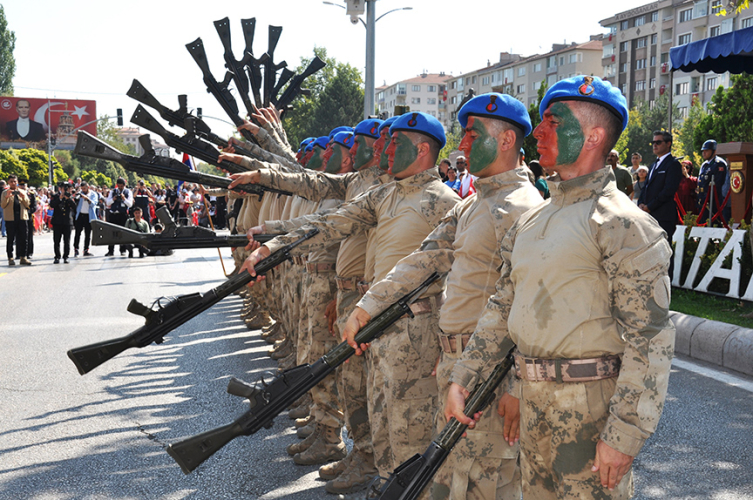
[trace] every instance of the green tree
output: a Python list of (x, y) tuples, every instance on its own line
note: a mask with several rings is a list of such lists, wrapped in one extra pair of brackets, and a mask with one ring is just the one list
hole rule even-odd
[[(677, 144), (681, 146), (680, 156), (688, 157), (692, 162), (694, 155), (693, 153), (701, 149), (695, 144), (695, 131), (707, 115), (706, 111), (698, 99), (694, 99), (689, 111), (688, 115), (679, 131)], [(700, 165), (694, 165), (694, 167), (700, 167)]]
[(728, 0), (726, 7), (721, 9), (716, 15), (719, 16), (726, 16), (728, 12), (728, 8), (730, 14), (738, 14), (744, 10), (749, 8), (749, 0)]
[(727, 90), (719, 87), (708, 105), (709, 114), (700, 121), (694, 133), (694, 141), (695, 149), (699, 150), (705, 140), (713, 139), (720, 143), (725, 142), (753, 142), (753, 118), (749, 112), (753, 103), (753, 75), (745, 74), (731, 76), (731, 85)]
[(0, 179), (7, 180), (9, 175), (14, 174), (20, 178), (24, 178), (28, 177), (26, 166), (18, 159), (14, 153), (14, 150), (0, 150)]
[[(531, 123), (534, 129), (541, 123), (540, 112), (540, 104), (548, 88), (546, 81), (543, 80), (537, 92), (537, 100), (529, 106), (528, 112)], [(525, 154), (526, 162), (540, 159), (537, 150), (537, 141), (531, 132), (524, 140), (523, 147)]]
[(8, 30), (8, 25), (3, 6), (0, 3), (0, 95), (7, 95), (12, 96), (14, 91), (13, 84), (13, 78), (15, 74), (15, 59), (13, 54), (16, 39), (13, 31)]
[(459, 126), (453, 126), (450, 131), (446, 133), (446, 144), (444, 148), (439, 152), (438, 160), (444, 159), (449, 157), (450, 153), (458, 149), (458, 148), (463, 136), (463, 132)]
[[(26, 166), (28, 176), (29, 184), (33, 186), (46, 186), (48, 183), (49, 157), (46, 152), (36, 149), (23, 149), (17, 151), (17, 158)], [(67, 175), (60, 164), (57, 159), (53, 156), (53, 174), (54, 182), (60, 182), (68, 179)]]
[[(621, 135), (615, 148), (620, 154), (620, 161), (628, 164), (628, 158), (635, 152), (640, 153), (645, 162), (650, 163), (650, 159), (654, 157), (651, 144), (654, 131), (667, 130), (668, 121), (669, 101), (668, 94), (664, 93), (655, 100), (652, 109), (647, 101), (638, 101), (634, 107), (629, 112), (629, 120), (628, 125)], [(673, 104), (673, 123), (677, 125), (679, 113), (677, 104)], [(678, 128), (673, 125), (673, 129)], [(676, 148), (680, 144), (675, 144)]]
[[(339, 62), (334, 58), (328, 57), (325, 48), (315, 47), (313, 53), (327, 63), (326, 67), (305, 80), (303, 87), (312, 90), (309, 96), (299, 96), (294, 102), (290, 111), (286, 112), (283, 118), (290, 144), (295, 148), (304, 138), (311, 136), (320, 136), (328, 133), (338, 125), (354, 125), (362, 120), (364, 92), (362, 76), (358, 69), (348, 64)], [(307, 67), (311, 59), (302, 58), (300, 66), (295, 71), (300, 72)]]

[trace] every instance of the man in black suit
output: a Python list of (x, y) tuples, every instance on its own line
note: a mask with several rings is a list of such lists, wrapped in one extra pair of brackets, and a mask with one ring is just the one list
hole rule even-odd
[(34, 121), (29, 118), (30, 112), (30, 104), (28, 100), (20, 99), (16, 103), (16, 108), (19, 118), (15, 120), (7, 122), (6, 127), (8, 136), (11, 141), (21, 140), (28, 142), (38, 142), (45, 139), (45, 132), (43, 126), (39, 123)]
[[(671, 133), (666, 131), (654, 131), (653, 136), (653, 152), (657, 157), (655, 161), (650, 167), (645, 186), (641, 191), (638, 203), (639, 207), (654, 217), (667, 234), (668, 239), (671, 247), (673, 235), (678, 221), (677, 209), (674, 197), (683, 176), (680, 162), (671, 155), (672, 137)], [(673, 276), (673, 266), (674, 258), (670, 262), (669, 275), (671, 280)]]

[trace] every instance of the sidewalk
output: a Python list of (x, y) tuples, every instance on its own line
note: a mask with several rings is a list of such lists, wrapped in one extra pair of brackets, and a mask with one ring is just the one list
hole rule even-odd
[(676, 335), (675, 352), (749, 375), (753, 376), (753, 330), (730, 324), (701, 318), (676, 312), (670, 310), (670, 316), (676, 327)]

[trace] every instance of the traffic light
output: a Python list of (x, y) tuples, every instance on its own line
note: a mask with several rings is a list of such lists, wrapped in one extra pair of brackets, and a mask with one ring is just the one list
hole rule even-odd
[(121, 127), (122, 127), (124, 123), (123, 120), (123, 113), (121, 108), (118, 108), (116, 112), (117, 112), (117, 125)]
[(203, 111), (201, 107), (198, 107), (197, 110), (197, 116), (200, 120), (201, 119), (203, 115)]

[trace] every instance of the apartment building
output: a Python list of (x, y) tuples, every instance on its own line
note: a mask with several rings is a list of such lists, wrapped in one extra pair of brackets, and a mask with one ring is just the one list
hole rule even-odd
[(444, 125), (449, 129), (455, 120), (458, 107), (471, 87), (477, 95), (493, 91), (512, 95), (528, 106), (536, 102), (538, 91), (545, 81), (549, 86), (562, 79), (579, 74), (600, 75), (602, 70), (602, 40), (599, 34), (585, 43), (553, 44), (551, 52), (524, 57), (518, 54), (501, 53), (499, 62), (494, 65), (489, 64), (484, 68), (448, 80), (447, 120)]
[[(753, 11), (744, 11), (738, 15), (718, 16), (719, 11), (723, 8), (724, 0), (659, 0), (615, 15), (599, 23), (608, 30), (603, 43), (603, 77), (622, 90), (632, 108), (639, 100), (647, 101), (651, 106), (657, 97), (669, 91), (671, 66), (669, 55), (670, 48), (730, 32), (737, 29), (753, 26)], [(678, 106), (681, 119), (686, 117), (694, 98), (706, 105), (719, 86), (728, 87), (730, 82), (729, 73), (721, 74), (692, 72), (688, 73), (676, 72), (672, 81), (673, 100)]]
[[(133, 146), (138, 156), (143, 155), (144, 151), (139, 141), (139, 137), (144, 133), (137, 127), (121, 127), (116, 130), (116, 133), (125, 144)], [(166, 145), (159, 142), (151, 138), (151, 144), (155, 152), (159, 156), (170, 156), (170, 148)]]
[(432, 74), (424, 72), (418, 76), (389, 85), (381, 86), (375, 89), (375, 100), (378, 113), (385, 113), (388, 118), (394, 115), (396, 106), (408, 106), (411, 111), (423, 112), (438, 118), (440, 121), (444, 121), (446, 116), (446, 105), (444, 98), (446, 91), (446, 81), (451, 77), (443, 73)]

